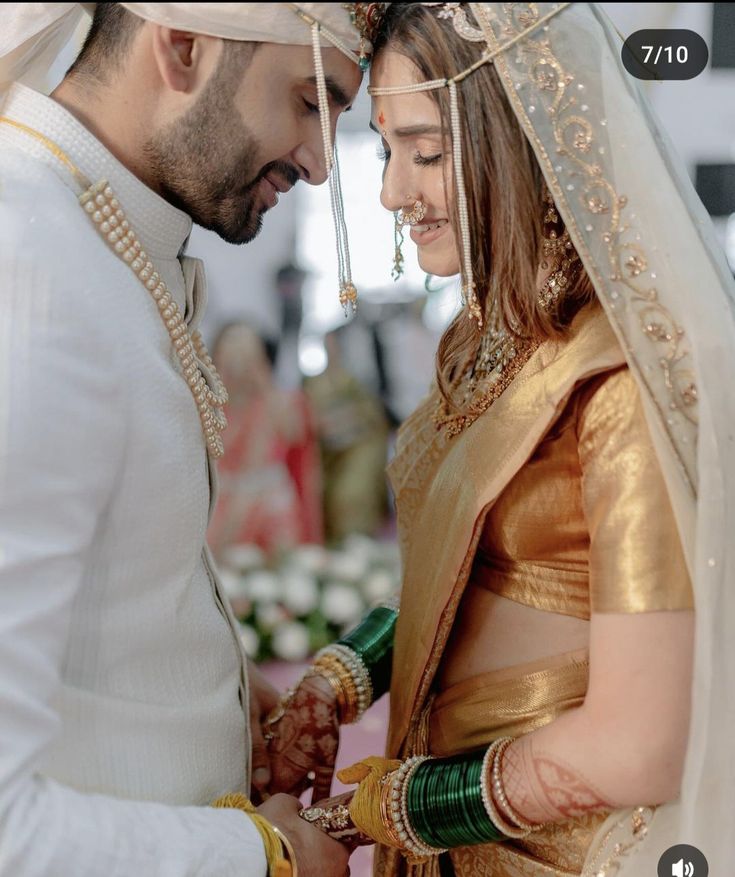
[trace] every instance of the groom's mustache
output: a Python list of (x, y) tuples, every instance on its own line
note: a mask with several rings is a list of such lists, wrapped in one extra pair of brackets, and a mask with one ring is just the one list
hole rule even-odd
[(274, 161), (264, 166), (259, 173), (256, 178), (247, 185), (246, 192), (254, 189), (266, 176), (271, 175), (271, 177), (281, 178), (284, 183), (283, 191), (286, 191), (294, 186), (301, 178), (301, 173), (292, 165), (283, 161)]

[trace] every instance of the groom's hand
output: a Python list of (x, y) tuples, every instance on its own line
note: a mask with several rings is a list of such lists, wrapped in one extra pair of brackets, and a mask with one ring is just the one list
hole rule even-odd
[(253, 662), (249, 660), (248, 665), (251, 740), (252, 752), (252, 785), (262, 798), (271, 780), (271, 771), (268, 754), (262, 730), (262, 724), (269, 713), (275, 708), (279, 701), (279, 693), (269, 682)]
[(339, 742), (339, 723), (336, 697), (330, 684), (320, 675), (309, 675), (303, 679), (283, 709), (276, 710), (275, 717), (267, 723), (266, 734), (271, 771), (271, 782), (269, 788), (270, 793), (284, 792), (298, 796), (312, 783), (313, 787), (312, 802), (327, 797), (330, 793)]
[(300, 804), (297, 799), (288, 795), (276, 794), (258, 808), (258, 812), (286, 835), (294, 848), (299, 877), (344, 877), (349, 874), (348, 865), (349, 853), (347, 848), (317, 828), (311, 825), (299, 817)]

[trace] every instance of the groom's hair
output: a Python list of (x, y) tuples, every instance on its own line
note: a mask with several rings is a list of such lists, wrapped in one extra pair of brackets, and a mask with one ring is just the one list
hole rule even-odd
[(79, 54), (66, 75), (80, 75), (89, 76), (101, 82), (106, 82), (110, 73), (120, 67), (124, 62), (136, 33), (143, 23), (143, 19), (127, 10), (120, 3), (103, 2), (97, 3), (91, 25)]
[[(120, 3), (103, 2), (96, 4), (93, 19), (83, 45), (76, 59), (67, 72), (66, 76), (88, 77), (98, 83), (107, 84), (111, 75), (123, 66), (128, 56), (131, 45), (139, 29), (144, 23), (144, 19), (130, 12)], [(225, 65), (233, 82), (238, 82), (260, 43), (223, 39), (224, 49), (220, 66)]]

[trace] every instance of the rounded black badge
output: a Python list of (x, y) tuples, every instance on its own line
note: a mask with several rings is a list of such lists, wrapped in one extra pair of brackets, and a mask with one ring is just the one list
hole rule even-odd
[(695, 847), (685, 844), (678, 844), (666, 850), (660, 858), (657, 869), (658, 877), (707, 877), (709, 870), (707, 860), (701, 851)]
[(702, 36), (688, 29), (645, 29), (634, 32), (626, 39), (621, 50), (621, 57), (626, 70), (637, 78), (644, 80), (685, 80), (694, 78), (704, 70), (709, 58), (709, 50)]

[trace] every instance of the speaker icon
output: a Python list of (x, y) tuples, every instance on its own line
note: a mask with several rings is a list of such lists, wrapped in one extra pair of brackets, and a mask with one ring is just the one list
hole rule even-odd
[(694, 877), (694, 866), (692, 862), (684, 862), (683, 858), (672, 865), (672, 877)]
[(706, 857), (697, 847), (689, 844), (677, 844), (664, 851), (659, 860), (657, 867), (657, 877), (708, 877), (709, 867)]

